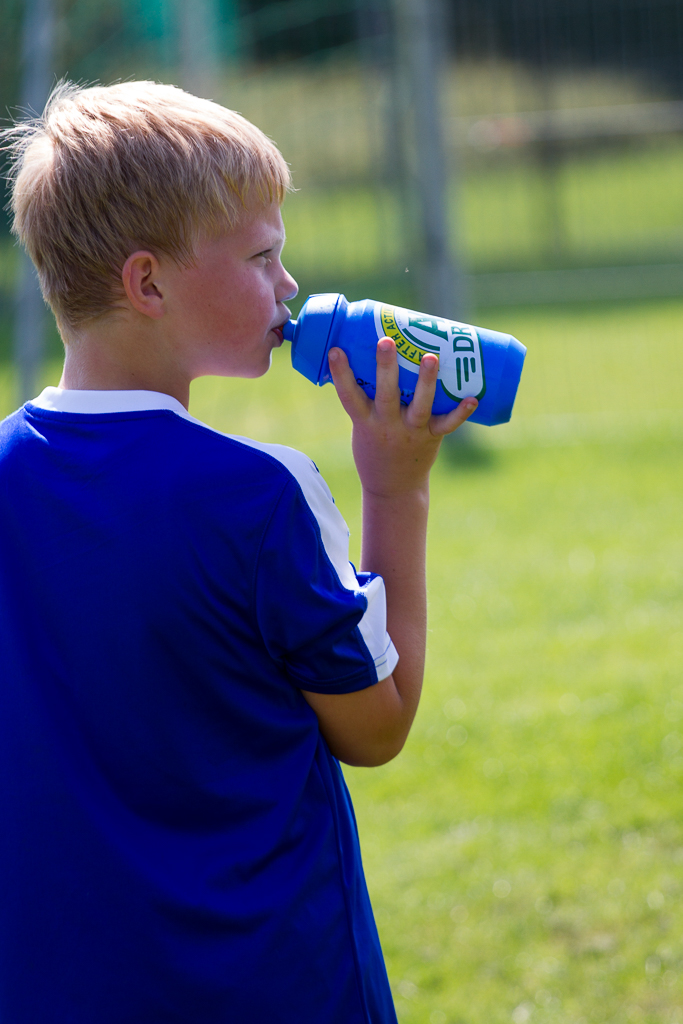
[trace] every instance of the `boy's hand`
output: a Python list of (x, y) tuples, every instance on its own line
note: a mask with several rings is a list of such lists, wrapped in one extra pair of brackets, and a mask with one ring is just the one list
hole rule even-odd
[(318, 716), (320, 727), (333, 753), (348, 763), (358, 765), (380, 765), (398, 753), (406, 739), (417, 708), (423, 676), (426, 627), (425, 554), (429, 474), (443, 437), (457, 428), (477, 407), (476, 398), (465, 399), (451, 412), (437, 417), (431, 414), (438, 372), (438, 357), (429, 353), (422, 358), (414, 398), (409, 406), (401, 405), (398, 384), (398, 361), (394, 342), (386, 337), (378, 341), (376, 395), (372, 402), (357, 384), (345, 353), (336, 347), (329, 351), (329, 365), (340, 400), (353, 423), (353, 454), (363, 489), (363, 527), (361, 569), (378, 573), (384, 579), (387, 597), (387, 627), (401, 658), (392, 675), (365, 690), (343, 695), (303, 693)]
[(431, 413), (438, 373), (438, 357), (429, 353), (422, 358), (414, 398), (408, 406), (401, 405), (398, 384), (398, 364), (395, 343), (385, 336), (377, 342), (376, 400), (369, 399), (356, 382), (345, 353), (341, 349), (332, 348), (329, 353), (329, 365), (340, 401), (353, 423), (353, 455), (364, 492), (384, 498), (393, 498), (424, 489), (443, 437), (460, 426), (477, 407), (477, 399), (465, 398), (457, 408), (446, 414), (436, 416)]
[(328, 360), (338, 395), (353, 424), (353, 454), (363, 489), (363, 527), (361, 568), (383, 576), (387, 597), (387, 627), (401, 658), (392, 675), (363, 691), (342, 695), (303, 693), (318, 716), (320, 727), (333, 753), (352, 765), (379, 765), (397, 754), (406, 739), (418, 704), (423, 675), (426, 630), (425, 553), (429, 472), (435, 460), (442, 437), (456, 429), (477, 407), (476, 398), (465, 399), (450, 413), (436, 417), (431, 413), (438, 372), (438, 358), (431, 354), (423, 356), (413, 402), (407, 406), (400, 405), (397, 356), (394, 342), (386, 337), (378, 341), (376, 396), (372, 402), (357, 384), (343, 350), (331, 348)]

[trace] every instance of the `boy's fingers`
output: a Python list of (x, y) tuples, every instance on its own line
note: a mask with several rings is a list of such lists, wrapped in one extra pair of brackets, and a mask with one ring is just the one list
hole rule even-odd
[(456, 429), (474, 412), (478, 405), (476, 398), (466, 398), (460, 402), (457, 408), (446, 414), (436, 416), (432, 416), (430, 423), (430, 431), (436, 436), (444, 436), (452, 432)]
[(376, 355), (377, 367), (376, 384), (375, 407), (380, 416), (384, 414), (397, 414), (400, 407), (400, 398), (398, 388), (398, 364), (395, 344), (392, 339), (385, 337), (378, 340)]
[(340, 402), (347, 413), (353, 419), (358, 418), (367, 412), (372, 403), (359, 386), (356, 381), (345, 352), (341, 349), (335, 347), (330, 349), (328, 356), (329, 367)]
[(409, 425), (419, 427), (426, 425), (430, 420), (438, 373), (439, 360), (435, 354), (427, 354), (422, 357), (419, 369), (418, 380), (413, 399), (406, 411), (406, 420)]

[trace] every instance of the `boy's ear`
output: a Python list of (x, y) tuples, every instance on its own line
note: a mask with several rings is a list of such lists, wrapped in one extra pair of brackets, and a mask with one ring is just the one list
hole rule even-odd
[(127, 297), (133, 308), (140, 313), (153, 319), (158, 319), (165, 314), (164, 299), (159, 282), (159, 261), (150, 251), (135, 251), (126, 261), (122, 269), (122, 282)]

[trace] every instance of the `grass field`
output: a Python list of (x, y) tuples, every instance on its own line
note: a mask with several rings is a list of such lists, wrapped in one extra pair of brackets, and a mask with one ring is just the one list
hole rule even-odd
[[(531, 155), (474, 166), (464, 173), (460, 189), (452, 188), (451, 217), (465, 266), (474, 272), (547, 266), (549, 259), (562, 266), (620, 265), (683, 259), (683, 143), (675, 138), (641, 149), (592, 150), (568, 156), (559, 167), (553, 187)], [(411, 266), (398, 197), (392, 191), (352, 185), (315, 189), (306, 187), (288, 199), (284, 210), (289, 239), (286, 252), (293, 272), (303, 279), (334, 274), (360, 277), (378, 273), (383, 264), (393, 267), (402, 260)], [(558, 225), (558, 251), (549, 233), (549, 205), (551, 192)]]
[[(482, 314), (481, 323), (514, 331), (530, 348), (514, 420), (508, 427), (477, 430), (472, 449), (447, 446), (434, 473), (430, 544), (430, 624), (428, 669), (423, 702), (406, 749), (396, 761), (378, 770), (346, 770), (358, 813), (368, 878), (402, 1024), (632, 1024), (683, 1024), (683, 527), (683, 416), (681, 409), (683, 302)], [(352, 529), (354, 552), (358, 541), (358, 489), (348, 448), (348, 425), (331, 388), (316, 389), (291, 371), (283, 351), (266, 377), (254, 382), (205, 379), (194, 385), (192, 411), (219, 428), (300, 446), (319, 463)], [(9, 372), (0, 372), (0, 408), (11, 408)], [(52, 363), (45, 378), (55, 383), (59, 369)]]
[(541, 1021), (583, 1022), (683, 1020), (683, 929), (679, 910), (683, 887), (682, 745), (683, 565), (681, 445), (668, 436), (639, 442), (633, 435), (628, 442), (510, 450), (485, 469), (462, 471), (444, 461), (434, 481), (430, 558), (430, 653), (424, 701), (407, 749), (396, 762), (375, 772), (350, 772), (375, 904), (403, 1021), (438, 1024)]
[[(453, 218), (467, 267), (476, 270), (535, 265), (549, 257), (548, 193), (555, 194), (553, 217), (560, 221), (560, 261), (589, 265), (593, 262), (653, 259), (664, 252), (681, 258), (683, 142), (677, 134), (633, 140), (595, 141), (560, 149), (557, 173), (548, 170), (535, 147), (507, 147), (487, 153), (464, 144), (458, 115), (481, 116), (534, 109), (548, 105), (577, 108), (647, 102), (667, 98), (636, 75), (557, 71), (548, 93), (528, 69), (510, 62), (460, 62), (448, 70), (441, 95), (445, 141), (450, 165), (460, 167), (461, 195), (452, 197)], [(362, 189), (362, 181), (395, 181), (401, 143), (392, 124), (389, 81), (348, 58), (243, 70), (223, 83), (220, 99), (244, 113), (274, 138), (292, 165), (295, 184), (302, 191), (288, 203), (293, 264), (303, 274), (307, 268), (339, 270), (357, 261), (360, 274), (383, 261), (404, 258), (406, 246), (398, 199), (388, 191)]]

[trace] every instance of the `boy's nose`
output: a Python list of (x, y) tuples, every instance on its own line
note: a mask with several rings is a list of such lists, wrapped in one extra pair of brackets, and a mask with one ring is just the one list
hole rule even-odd
[(284, 273), (284, 278), (282, 287), (285, 292), (279, 299), (279, 301), (284, 302), (290, 301), (291, 299), (295, 298), (298, 293), (298, 285), (295, 279), (286, 271)]

